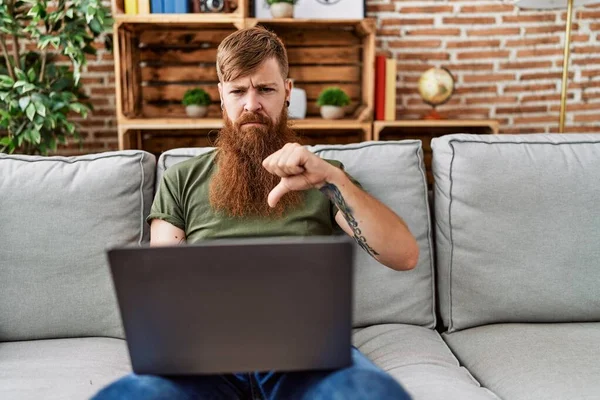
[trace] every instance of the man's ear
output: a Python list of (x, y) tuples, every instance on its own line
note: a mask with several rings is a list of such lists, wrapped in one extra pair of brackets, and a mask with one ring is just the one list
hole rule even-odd
[(286, 100), (290, 101), (289, 100), (291, 96), (291, 91), (293, 87), (293, 81), (289, 78), (285, 80), (285, 90)]
[(223, 101), (223, 95), (222, 91), (223, 91), (222, 83), (220, 81), (218, 84), (218, 88), (221, 104)]

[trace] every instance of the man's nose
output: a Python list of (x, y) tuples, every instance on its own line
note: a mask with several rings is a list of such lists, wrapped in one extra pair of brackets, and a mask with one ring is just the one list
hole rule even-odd
[(255, 112), (259, 111), (262, 107), (259, 100), (259, 97), (256, 92), (257, 91), (249, 90), (247, 94), (246, 101), (246, 103), (244, 107), (245, 111), (251, 112)]

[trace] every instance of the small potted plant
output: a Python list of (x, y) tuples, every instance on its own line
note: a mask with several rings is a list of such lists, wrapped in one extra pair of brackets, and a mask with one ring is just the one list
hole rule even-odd
[(350, 98), (343, 90), (338, 87), (328, 87), (321, 92), (317, 100), (317, 105), (320, 106), (320, 114), (325, 119), (339, 119), (344, 117), (345, 113), (344, 107), (350, 104)]
[(270, 7), (271, 15), (275, 18), (293, 18), (293, 13), (294, 5), (297, 0), (266, 0)]
[(200, 118), (205, 117), (208, 112), (208, 107), (211, 103), (211, 99), (209, 94), (204, 90), (200, 88), (194, 88), (186, 91), (183, 98), (182, 103), (186, 108), (186, 113), (189, 117)]

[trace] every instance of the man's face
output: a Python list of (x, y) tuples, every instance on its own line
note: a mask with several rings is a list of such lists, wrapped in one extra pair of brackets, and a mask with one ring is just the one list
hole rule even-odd
[[(225, 118), (229, 118), (233, 124), (235, 124), (246, 113), (257, 114), (270, 119), (272, 125), (276, 125), (286, 102), (290, 96), (292, 85), (291, 81), (282, 78), (279, 66), (274, 57), (264, 61), (255, 72), (247, 76), (231, 81), (219, 83), (218, 87), (225, 113)], [(267, 128), (264, 124), (254, 122), (240, 124), (239, 129), (256, 128), (261, 130)]]

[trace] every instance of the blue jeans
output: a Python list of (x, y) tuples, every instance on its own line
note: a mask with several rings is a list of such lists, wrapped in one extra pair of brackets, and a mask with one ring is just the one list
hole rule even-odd
[(346, 368), (330, 371), (311, 371), (279, 373), (275, 372), (225, 375), (214, 375), (170, 377), (130, 374), (109, 385), (96, 394), (93, 400), (130, 399), (156, 400), (161, 399), (219, 399), (228, 400), (232, 399), (271, 400), (279, 399), (334, 400), (366, 399), (391, 400), (404, 400), (411, 399), (398, 382), (376, 366), (353, 346), (352, 351), (353, 364)]

